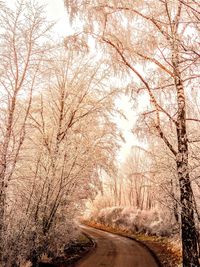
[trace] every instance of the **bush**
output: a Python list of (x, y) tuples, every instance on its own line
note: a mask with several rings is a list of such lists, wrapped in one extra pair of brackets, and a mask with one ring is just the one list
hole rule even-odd
[(112, 226), (110, 227), (125, 229), (131, 231), (134, 233), (142, 233), (151, 235), (166, 236), (170, 236), (178, 230), (178, 226), (172, 216), (168, 213), (160, 212), (154, 209), (152, 210), (135, 210), (134, 208), (122, 207), (109, 207), (101, 209), (98, 213), (95, 210), (95, 217), (93, 213), (88, 216), (87, 214), (87, 219), (95, 221), (95, 222), (103, 224), (107, 226)]

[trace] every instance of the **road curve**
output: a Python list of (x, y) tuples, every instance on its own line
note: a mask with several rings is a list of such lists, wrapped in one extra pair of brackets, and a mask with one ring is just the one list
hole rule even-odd
[(83, 231), (93, 238), (96, 242), (97, 246), (94, 251), (77, 263), (76, 267), (158, 267), (156, 261), (149, 251), (145, 247), (141, 245), (137, 242), (133, 240), (113, 234), (92, 228), (84, 226), (82, 226)]

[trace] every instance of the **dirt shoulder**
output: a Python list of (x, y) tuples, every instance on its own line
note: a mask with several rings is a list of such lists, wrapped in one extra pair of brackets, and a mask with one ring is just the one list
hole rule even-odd
[(161, 266), (166, 267), (177, 267), (181, 266), (181, 253), (179, 248), (172, 245), (171, 240), (167, 238), (160, 237), (154, 236), (150, 236), (142, 234), (135, 234), (130, 231), (128, 231), (124, 229), (115, 228), (107, 226), (94, 222), (92, 222), (84, 221), (83, 224), (99, 229), (118, 234), (123, 236), (132, 238), (143, 243), (158, 259), (158, 262), (159, 260)]

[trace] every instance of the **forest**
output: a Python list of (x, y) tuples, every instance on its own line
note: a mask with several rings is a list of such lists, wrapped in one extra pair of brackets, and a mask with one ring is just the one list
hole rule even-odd
[[(134, 232), (176, 239), (181, 252), (181, 267), (200, 267), (200, 261), (200, 102), (199, 84), (200, 80), (200, 5), (199, 0), (66, 0), (62, 1), (63, 9), (66, 13), (66, 27), (70, 28), (69, 34), (55, 39), (55, 22), (48, 18), (45, 5), (33, 0), (19, 0), (10, 6), (6, 1), (0, 1), (0, 267), (38, 266), (43, 256), (47, 254), (55, 258), (63, 255), (66, 244), (78, 238), (81, 231), (79, 227), (80, 220), (128, 230)], [(135, 144), (131, 143), (127, 135), (131, 137)]]

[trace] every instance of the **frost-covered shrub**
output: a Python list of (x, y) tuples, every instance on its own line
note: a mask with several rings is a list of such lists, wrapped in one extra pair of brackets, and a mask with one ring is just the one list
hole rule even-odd
[(113, 222), (119, 218), (122, 211), (122, 208), (120, 207), (116, 207), (112, 208), (106, 208), (101, 210), (98, 215), (98, 218), (100, 222), (105, 224), (108, 225), (112, 224)]
[(57, 223), (56, 227), (52, 228), (52, 232), (51, 230), (48, 234), (49, 243), (48, 250), (52, 253), (54, 257), (58, 257), (63, 255), (66, 244), (71, 242), (72, 241), (77, 238), (80, 233), (80, 231), (74, 220), (64, 220), (61, 222)]
[(13, 221), (10, 220), (8, 225), (7, 230), (4, 236), (4, 267), (10, 266), (9, 267), (25, 266), (29, 263), (35, 260), (40, 260), (43, 254), (45, 254), (50, 257), (58, 257), (63, 256), (65, 246), (67, 243), (76, 239), (79, 234), (79, 229), (73, 219), (73, 218), (68, 219), (62, 214), (57, 214), (54, 222), (48, 232), (44, 234), (42, 220), (35, 221), (31, 216), (27, 222), (27, 216), (23, 212), (19, 212), (18, 217), (13, 218)]
[[(172, 216), (168, 213), (155, 210), (156, 209), (150, 210), (137, 210), (133, 208), (125, 207), (126, 208), (120, 207), (113, 207), (111, 208), (105, 208), (99, 211), (96, 215), (95, 221), (105, 225), (129, 230), (136, 233), (143, 233), (153, 235), (165, 236), (169, 236), (173, 234), (178, 229), (175, 221)], [(94, 218), (91, 213), (91, 217), (94, 221)]]

